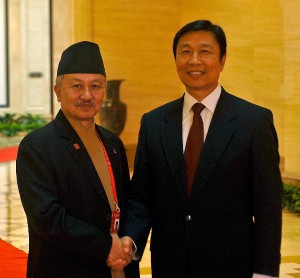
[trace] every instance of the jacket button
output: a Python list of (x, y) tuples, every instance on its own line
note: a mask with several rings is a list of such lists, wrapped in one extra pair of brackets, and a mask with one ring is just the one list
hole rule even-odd
[(188, 222), (190, 222), (192, 219), (191, 215), (186, 215), (185, 220)]

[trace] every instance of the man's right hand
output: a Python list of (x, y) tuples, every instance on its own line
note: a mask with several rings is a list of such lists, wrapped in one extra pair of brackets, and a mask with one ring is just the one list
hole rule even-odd
[(128, 263), (126, 260), (128, 256), (124, 251), (123, 248), (122, 242), (118, 236), (117, 234), (112, 234), (112, 246), (106, 262), (109, 267), (114, 270), (122, 270)]

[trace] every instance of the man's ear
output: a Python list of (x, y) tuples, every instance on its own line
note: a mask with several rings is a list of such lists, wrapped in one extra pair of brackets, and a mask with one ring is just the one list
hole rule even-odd
[(57, 101), (60, 102), (61, 100), (61, 90), (59, 86), (57, 84), (56, 86), (55, 84), (54, 89), (57, 99)]
[(226, 54), (224, 54), (221, 60), (221, 65), (223, 71), (225, 65), (226, 59)]

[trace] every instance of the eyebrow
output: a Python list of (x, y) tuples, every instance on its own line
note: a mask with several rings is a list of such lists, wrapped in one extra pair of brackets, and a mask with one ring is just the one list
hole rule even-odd
[[(207, 43), (200, 43), (200, 46), (204, 47), (213, 48), (213, 46), (211, 44)], [(188, 43), (183, 43), (185, 44), (178, 45), (178, 48), (190, 47), (191, 45)]]
[[(72, 78), (71, 77), (71, 81), (74, 81), (83, 82), (83, 80), (78, 78), (74, 78), (76, 77)], [(91, 80), (91, 82), (103, 82), (103, 80), (99, 78)]]

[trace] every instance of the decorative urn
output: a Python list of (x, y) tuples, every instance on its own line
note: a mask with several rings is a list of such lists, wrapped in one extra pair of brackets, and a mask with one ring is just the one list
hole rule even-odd
[(101, 109), (100, 114), (101, 125), (111, 131), (117, 136), (119, 137), (125, 126), (126, 119), (127, 115), (127, 108), (126, 104), (120, 101), (120, 85), (123, 80), (108, 80), (107, 83), (106, 97), (104, 101)]

